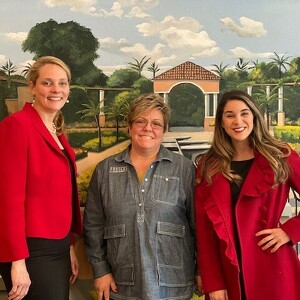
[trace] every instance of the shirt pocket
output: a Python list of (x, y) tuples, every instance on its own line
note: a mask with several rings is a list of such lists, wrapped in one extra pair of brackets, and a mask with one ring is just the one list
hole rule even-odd
[(153, 176), (152, 193), (151, 191), (152, 200), (157, 203), (159, 203), (176, 206), (177, 205), (179, 198), (179, 187), (180, 181), (179, 177), (173, 176), (167, 177), (169, 176), (155, 175)]
[(112, 269), (112, 271), (115, 281), (119, 284), (134, 285), (134, 268), (132, 258), (130, 254), (133, 251), (129, 249), (129, 245), (128, 238), (126, 234), (126, 228), (125, 224), (119, 224), (104, 228), (104, 238), (107, 242), (107, 259)]
[(157, 245), (158, 265), (166, 265), (170, 267), (176, 267), (181, 268), (183, 265), (183, 239), (185, 235), (185, 226), (171, 223), (163, 222), (158, 221), (157, 226)]
[(107, 255), (109, 262), (112, 266), (118, 266), (125, 265), (127, 264), (129, 259), (127, 258), (129, 257), (128, 253), (128, 244), (126, 236), (126, 231), (125, 224), (118, 224), (120, 225), (115, 225), (107, 227), (104, 228), (104, 238), (107, 242)]

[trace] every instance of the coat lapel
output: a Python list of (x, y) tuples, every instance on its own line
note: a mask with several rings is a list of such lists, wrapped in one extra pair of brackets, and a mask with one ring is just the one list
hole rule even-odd
[(253, 163), (243, 184), (242, 188), (240, 192), (239, 198), (243, 196), (256, 197), (260, 195), (268, 190), (273, 186), (274, 180), (274, 173), (267, 160), (264, 156), (257, 152), (255, 152), (255, 158)]
[[(40, 134), (43, 138), (55, 151), (61, 155), (63, 155), (62, 151), (61, 150), (58, 145), (52, 137), (49, 131), (48, 131), (39, 115), (34, 108), (32, 108), (31, 104), (27, 102), (28, 103), (25, 103), (24, 109), (28, 115), (32, 123), (32, 124), (35, 128)], [(63, 140), (63, 145), (65, 148), (66, 143), (65, 138), (58, 137), (62, 142)], [(69, 151), (68, 149), (68, 155), (69, 153), (70, 149)]]

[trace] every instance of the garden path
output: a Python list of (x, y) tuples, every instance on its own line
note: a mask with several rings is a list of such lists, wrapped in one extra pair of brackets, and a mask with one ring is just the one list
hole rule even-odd
[[(89, 152), (87, 157), (77, 161), (76, 164), (77, 164), (77, 168), (78, 174), (80, 174), (87, 169), (88, 169), (94, 166), (99, 162), (105, 158), (118, 152), (122, 149), (126, 148), (129, 144), (131, 140), (128, 140), (121, 143), (111, 147), (110, 148), (99, 153)], [(165, 132), (164, 137), (190, 136), (190, 141), (195, 140), (211, 140), (213, 133), (211, 132)]]

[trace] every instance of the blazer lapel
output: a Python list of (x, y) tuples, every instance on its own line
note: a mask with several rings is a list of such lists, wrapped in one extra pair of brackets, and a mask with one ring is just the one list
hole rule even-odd
[(43, 138), (54, 150), (62, 155), (63, 155), (58, 145), (52, 137), (49, 131), (48, 131), (39, 115), (36, 111), (31, 105), (29, 102), (25, 103), (24, 109), (27, 113), (28, 114), (33, 126), (35, 127), (35, 128), (40, 134)]

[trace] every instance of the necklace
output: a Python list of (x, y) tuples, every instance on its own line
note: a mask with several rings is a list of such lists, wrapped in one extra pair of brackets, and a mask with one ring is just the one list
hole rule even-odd
[(51, 127), (46, 126), (46, 127), (51, 134), (56, 134), (57, 130), (56, 131), (56, 127), (54, 123), (55, 122), (52, 122)]

